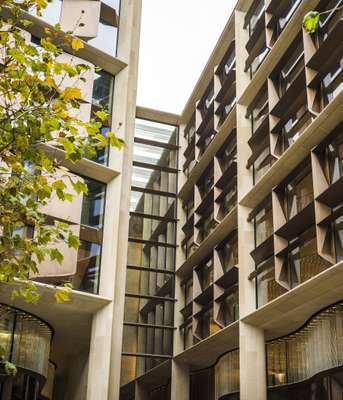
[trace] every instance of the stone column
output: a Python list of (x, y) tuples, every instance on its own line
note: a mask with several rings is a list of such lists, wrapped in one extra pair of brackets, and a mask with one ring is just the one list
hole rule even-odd
[(179, 363), (173, 360), (172, 363), (172, 371), (171, 376), (172, 380), (171, 389), (171, 400), (189, 400), (190, 394), (190, 382), (189, 365), (185, 364)]

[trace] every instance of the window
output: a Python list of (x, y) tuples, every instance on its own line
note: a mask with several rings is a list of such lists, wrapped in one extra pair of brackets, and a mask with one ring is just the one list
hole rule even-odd
[(93, 92), (92, 105), (100, 107), (110, 114), (112, 113), (112, 107), (114, 84), (114, 77), (105, 71), (95, 72), (94, 84), (93, 88)]
[(287, 290), (277, 282), (275, 278), (275, 274), (274, 257), (270, 257), (270, 258), (260, 264), (256, 266), (257, 275), (256, 279), (257, 299), (257, 306), (258, 308), (264, 305), (278, 297), (287, 292)]
[(213, 283), (213, 260), (212, 258), (198, 267), (197, 272), (199, 279), (200, 284), (201, 286), (201, 290), (203, 291)]
[(273, 222), (272, 207), (270, 202), (256, 214), (254, 222), (255, 222), (255, 247), (259, 246), (262, 243), (270, 237), (273, 233)]
[(174, 282), (176, 239), (176, 203), (177, 171), (176, 167), (178, 135), (177, 129), (173, 126), (137, 119), (134, 142), (132, 184), (131, 189), (126, 288), (125, 291), (124, 330), (122, 352), (122, 385), (129, 382), (158, 365), (171, 358), (173, 348)]
[(84, 183), (88, 186), (88, 191), (83, 195), (83, 199), (81, 220), (81, 224), (92, 227), (95, 227), (101, 229), (103, 226), (104, 211), (105, 201), (105, 192), (106, 188), (104, 184), (90, 179), (84, 178)]

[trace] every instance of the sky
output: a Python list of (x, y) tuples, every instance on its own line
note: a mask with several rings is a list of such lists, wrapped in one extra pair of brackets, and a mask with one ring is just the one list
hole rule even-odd
[(137, 105), (180, 114), (184, 107), (235, 5), (237, 0), (143, 0), (139, 72)]

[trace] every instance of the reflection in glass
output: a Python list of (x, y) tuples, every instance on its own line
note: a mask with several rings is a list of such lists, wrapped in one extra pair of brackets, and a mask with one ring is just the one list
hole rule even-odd
[(175, 198), (171, 197), (156, 195), (154, 194), (141, 192), (132, 190), (131, 192), (130, 205), (130, 211), (133, 212), (162, 217), (167, 215), (171, 218), (175, 218)]
[(234, 350), (222, 356), (218, 361), (215, 366), (215, 399), (217, 400), (221, 399), (230, 394), (234, 393), (239, 392), (240, 385), (239, 364), (239, 350)]
[(105, 201), (106, 185), (100, 182), (90, 179), (84, 177), (84, 182), (87, 186), (88, 190), (83, 196), (82, 210), (81, 219), (81, 224), (89, 226), (98, 228), (102, 228), (103, 224), (104, 212)]
[(128, 246), (128, 265), (140, 266), (154, 268), (165, 269), (171, 271), (174, 269), (175, 259), (175, 248), (167, 247), (160, 243), (151, 243), (145, 244), (138, 241), (129, 241)]
[(207, 170), (199, 180), (198, 185), (197, 184), (201, 197), (204, 198), (208, 192), (212, 189), (214, 182), (214, 170), (212, 166), (208, 171)]
[(340, 59), (335, 62), (335, 63), (331, 70), (324, 78), (322, 83), (324, 103), (324, 106), (328, 105), (343, 89), (343, 75), (342, 60)]
[(206, 239), (214, 229), (217, 223), (214, 219), (214, 217), (213, 210), (209, 209), (210, 214), (202, 217), (201, 221), (197, 224), (199, 232), (197, 240), (197, 242), (201, 242), (200, 243)]
[(265, 89), (262, 93), (255, 102), (255, 103), (251, 111), (250, 116), (252, 128), (252, 135), (254, 134), (263, 122), (268, 116), (268, 93)]
[(105, 71), (101, 70), (101, 71), (95, 73), (94, 84), (93, 88), (92, 105), (100, 107), (110, 114), (112, 113), (112, 102), (114, 86), (114, 77)]
[(146, 218), (134, 215), (130, 215), (129, 232), (129, 237), (131, 238), (145, 240), (154, 242), (174, 244), (175, 240), (175, 222), (160, 221), (160, 220)]
[(175, 193), (176, 189), (176, 173), (171, 173), (163, 171), (159, 171), (154, 169), (134, 166), (133, 168), (132, 181), (132, 186), (142, 188), (155, 190), (170, 193)]
[[(166, 125), (140, 119), (136, 122), (130, 209), (127, 275), (125, 293), (123, 353), (121, 385), (124, 385), (168, 359), (172, 356), (173, 334), (174, 298), (174, 286), (176, 223), (177, 149), (177, 129), (173, 126)], [(127, 353), (134, 354), (130, 357)]]
[(329, 183), (331, 184), (337, 181), (343, 174), (343, 134), (341, 133), (335, 137), (327, 147), (327, 152), (329, 163)]
[(198, 318), (198, 322), (197, 326), (196, 333), (199, 338), (204, 339), (212, 335), (220, 330), (220, 328), (215, 322), (213, 316), (213, 308), (210, 308), (202, 313)]
[(192, 323), (190, 322), (184, 329), (183, 327), (184, 343), (184, 348), (185, 350), (193, 346), (193, 338), (192, 327)]
[(198, 274), (201, 287), (202, 292), (203, 291), (213, 283), (213, 260), (211, 257), (209, 260), (197, 268), (197, 274)]
[(219, 313), (217, 319), (223, 326), (227, 326), (234, 322), (238, 320), (239, 316), (239, 302), (238, 289), (238, 285), (231, 288), (231, 292), (220, 304), (220, 308)]
[(304, 73), (304, 52), (303, 47), (302, 38), (297, 39), (299, 43), (290, 56), (287, 60), (285, 64), (283, 65), (279, 74), (279, 93), (280, 97), (284, 95), (287, 90), (298, 76), (300, 73)]
[(93, 243), (85, 241), (81, 241), (80, 246), (78, 250), (78, 264), (77, 273), (73, 280), (73, 285), (75, 289), (95, 294), (98, 293), (99, 279), (100, 274), (101, 252), (101, 244)]
[(336, 258), (336, 262), (339, 262), (343, 260), (343, 216), (339, 216), (333, 223), (332, 228), (334, 233), (335, 249)]
[(152, 296), (159, 296), (162, 292), (169, 291), (169, 293), (173, 283), (173, 275), (162, 272), (149, 271), (145, 270), (135, 269), (128, 268), (126, 278), (126, 293), (139, 293), (143, 295)]
[(292, 218), (306, 208), (307, 205), (311, 203), (314, 199), (312, 177), (312, 173), (304, 175), (308, 169), (308, 167), (305, 171), (301, 172), (299, 176), (289, 183), (285, 189), (285, 193), (287, 208), (286, 214), (288, 219)]
[(159, 123), (157, 122), (139, 119), (136, 119), (135, 137), (141, 139), (145, 139), (162, 143), (166, 143), (174, 145), (177, 145), (177, 128), (173, 126)]
[(288, 258), (289, 265), (290, 283), (292, 288), (297, 286), (322, 272), (326, 269), (331, 266), (329, 262), (320, 257), (317, 251), (317, 242), (315, 237), (310, 239), (306, 240), (293, 250), (289, 253)]
[(249, 23), (249, 36), (253, 36), (252, 35), (254, 32), (258, 22), (263, 16), (265, 8), (264, 1), (260, 1), (255, 5), (252, 6), (255, 7), (255, 8), (250, 18)]
[(257, 247), (267, 239), (273, 234), (273, 222), (272, 207), (270, 202), (260, 211), (259, 211), (255, 218), (255, 247)]
[(234, 266), (238, 265), (238, 242), (237, 235), (234, 235), (231, 239), (225, 242), (218, 250), (219, 255), (221, 260), (221, 263), (223, 270), (224, 273), (228, 271)]
[(262, 270), (258, 274), (256, 279), (257, 293), (257, 306), (258, 308), (264, 305), (285, 293), (287, 290), (278, 283), (275, 279), (275, 272), (274, 261), (273, 257), (259, 264), (256, 268)]
[(253, 167), (253, 181), (255, 185), (269, 169), (274, 161), (274, 157), (272, 157), (270, 149), (269, 130), (269, 121), (268, 114), (269, 116), (268, 99), (268, 92), (265, 86), (248, 108), (247, 116), (250, 120), (251, 124), (251, 137), (248, 143), (252, 151), (252, 154), (248, 161), (248, 167)]
[[(123, 339), (123, 352), (138, 353), (144, 353), (153, 354), (166, 355), (170, 354), (172, 347), (172, 336), (170, 330), (166, 330), (158, 328), (152, 328), (132, 326), (124, 326)], [(132, 338), (137, 337), (145, 338), (148, 342), (148, 347), (144, 340), (138, 341), (133, 341)], [(149, 341), (149, 338), (155, 338), (155, 341)]]
[(162, 167), (177, 168), (176, 150), (172, 150), (152, 145), (140, 143), (135, 143), (134, 148), (133, 155), (134, 161), (155, 165)]
[[(312, 122), (311, 115), (308, 110), (307, 104), (304, 104), (289, 118), (282, 128), (282, 134), (283, 140), (282, 147), (283, 145), (282, 153), (295, 142), (304, 131), (310, 124)], [(304, 102), (307, 100), (304, 98)]]
[(219, 216), (221, 218), (223, 218), (236, 206), (237, 202), (237, 188), (233, 187), (225, 196), (220, 203), (220, 207)]
[(277, 24), (277, 36), (279, 36), (285, 27), (297, 8), (301, 2), (301, 0), (291, 0), (289, 6), (278, 19)]
[(48, 368), (48, 362), (50, 354), (50, 345), (52, 337), (52, 330), (45, 322), (23, 311), (12, 308), (4, 305), (0, 305), (1, 314), (5, 315), (0, 324), (0, 344), (7, 352), (8, 356), (8, 360), (15, 364), (17, 368), (22, 368), (40, 375), (47, 378)]
[(102, 245), (102, 235), (106, 189), (106, 185), (97, 181), (85, 178), (84, 181), (88, 188), (88, 192), (83, 195), (81, 221), (80, 246), (78, 250), (77, 272), (73, 279), (73, 285), (75, 289), (92, 293), (98, 293)]
[[(288, 336), (267, 343), (267, 360), (268, 384), (270, 387), (285, 384), (291, 384), (300, 382), (312, 378), (320, 372), (343, 365), (343, 351), (341, 335), (341, 330), (343, 319), (343, 311), (342, 304), (338, 304), (322, 312), (315, 316), (300, 330)], [(329, 399), (329, 397), (317, 397), (316, 395), (315, 400), (324, 399)]]

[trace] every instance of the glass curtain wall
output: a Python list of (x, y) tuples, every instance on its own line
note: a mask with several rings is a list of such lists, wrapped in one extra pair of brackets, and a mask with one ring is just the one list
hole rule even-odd
[[(274, 400), (295, 399), (334, 400), (341, 400), (343, 395), (342, 376), (342, 370), (338, 370), (343, 364), (342, 330), (343, 314), (343, 307), (341, 303), (330, 307), (314, 316), (299, 330), (285, 337), (268, 342), (266, 346), (267, 354), (267, 366), (268, 388), (275, 388), (267, 397)], [(281, 385), (281, 390), (275, 390)]]
[(178, 147), (178, 131), (176, 127), (145, 120), (136, 119), (130, 213), (128, 258), (124, 318), (123, 353), (122, 362), (122, 375), (121, 384), (125, 385), (154, 367), (170, 359), (172, 355), (174, 299), (174, 282), (176, 235), (176, 202)]
[(3, 375), (0, 378), (0, 399), (5, 400), (16, 399), (35, 400), (42, 399), (39, 395), (46, 380), (49, 374), (49, 365), (50, 347), (53, 334), (52, 328), (42, 320), (21, 310), (13, 308), (0, 303), (0, 312), (2, 316), (0, 323), (0, 344), (3, 348), (5, 353), (5, 358), (15, 364), (18, 371), (15, 377), (11, 379)]

